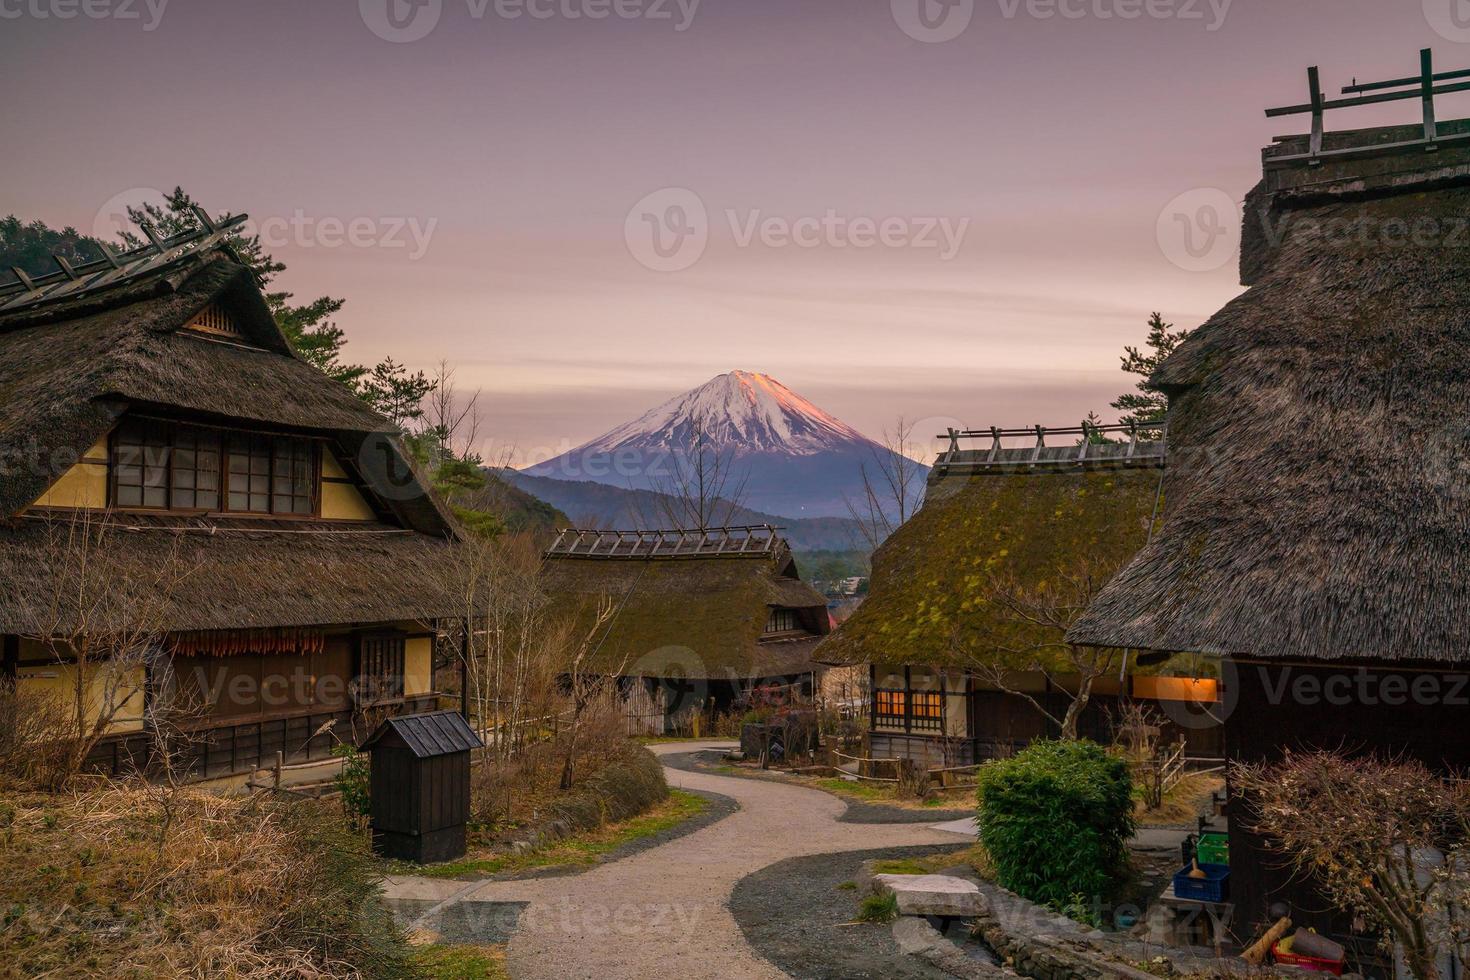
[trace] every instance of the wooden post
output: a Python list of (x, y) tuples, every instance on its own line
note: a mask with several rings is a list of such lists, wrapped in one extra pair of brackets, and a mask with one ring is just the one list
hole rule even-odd
[(1421, 49), (1421, 93), (1423, 113), (1423, 137), (1426, 143), (1426, 151), (1433, 151), (1439, 149), (1435, 144), (1437, 138), (1437, 128), (1434, 104), (1434, 76), (1432, 54), (1432, 48)]
[(276, 792), (280, 791), (281, 787), (283, 763), (283, 751), (278, 750), (275, 754), (275, 760), (273, 768), (273, 788)]

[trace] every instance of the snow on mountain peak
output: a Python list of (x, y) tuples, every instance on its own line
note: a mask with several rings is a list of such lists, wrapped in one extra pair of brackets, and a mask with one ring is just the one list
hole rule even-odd
[(866, 437), (766, 374), (735, 369), (671, 399), (637, 419), (616, 428), (575, 451), (579, 454), (598, 454), (628, 448), (688, 451), (696, 424), (702, 424), (711, 448), (718, 450), (730, 449), (736, 453), (769, 452), (805, 456), (871, 442)]

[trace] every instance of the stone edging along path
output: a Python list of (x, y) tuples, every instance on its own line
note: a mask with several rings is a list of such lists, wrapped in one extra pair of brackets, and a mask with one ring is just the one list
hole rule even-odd
[[(464, 883), (405, 876), (388, 880), (385, 891), (391, 899), (428, 903), (440, 912), (460, 905), (519, 908), (506, 960), (516, 980), (662, 980), (687, 980), (691, 977), (778, 978), (786, 975), (751, 948), (729, 908), (734, 885), (752, 873), (788, 858), (842, 852), (930, 845), (964, 846), (966, 838), (915, 824), (857, 824), (840, 822), (847, 805), (826, 792), (764, 779), (732, 778), (712, 773), (665, 768), (671, 787), (729, 796), (740, 809), (698, 830), (570, 878)], [(656, 745), (650, 748), (661, 757), (726, 746), (715, 742)]]

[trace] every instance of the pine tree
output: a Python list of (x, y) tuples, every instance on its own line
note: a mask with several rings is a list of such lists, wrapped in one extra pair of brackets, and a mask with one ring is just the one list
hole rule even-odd
[(1123, 394), (1110, 405), (1124, 414), (1119, 417), (1122, 423), (1144, 425), (1158, 422), (1166, 416), (1168, 406), (1167, 397), (1149, 383), (1149, 379), (1159, 366), (1190, 334), (1189, 330), (1174, 330), (1173, 325), (1164, 322), (1160, 313), (1154, 312), (1147, 323), (1149, 331), (1145, 343), (1147, 353), (1134, 346), (1125, 347), (1125, 354), (1121, 359), (1124, 372), (1143, 376), (1137, 384), (1137, 391)]
[[(343, 308), (345, 300), (324, 296), (304, 305), (292, 305), (293, 293), (267, 290), (264, 295), (271, 313), (293, 348), (308, 362), (332, 378), (358, 391), (367, 370), (364, 366), (342, 362), (341, 358), (346, 342), (345, 333), (330, 318)], [(198, 221), (194, 211), (198, 203), (179, 186), (165, 198), (162, 205), (146, 201), (140, 208), (128, 207), (130, 219), (135, 223), (146, 219), (164, 238), (197, 229)], [(263, 289), (286, 267), (265, 250), (258, 236), (237, 235), (230, 236), (229, 244), (241, 261), (254, 272)], [(145, 243), (135, 232), (123, 232), (126, 247), (138, 247)]]

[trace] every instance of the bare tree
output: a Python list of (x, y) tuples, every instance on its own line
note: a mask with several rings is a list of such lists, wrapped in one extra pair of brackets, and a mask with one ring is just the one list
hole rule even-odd
[(46, 587), (22, 596), (23, 620), (27, 625), (22, 635), (43, 647), (58, 666), (71, 670), (68, 685), (75, 736), (70, 771), (79, 771), (91, 750), (110, 731), (124, 709), (141, 701), (149, 674), (166, 654), (170, 613), (177, 587), (189, 575), (177, 535), (166, 530), (155, 533), (170, 535), (163, 549), (143, 555), (121, 547), (118, 528), (109, 513), (80, 510), (47, 522), (36, 553), (36, 566), (46, 570)]
[(899, 415), (894, 428), (883, 431), (881, 444), (869, 445), (869, 459), (859, 465), (863, 493), (856, 499), (844, 495), (845, 506), (870, 548), (875, 550), (922, 505), (924, 487), (922, 467), (911, 458), (919, 447), (912, 440), (914, 426)]
[(747, 499), (748, 471), (736, 470), (733, 453), (721, 450), (714, 442), (706, 416), (697, 413), (691, 420), (685, 443), (659, 458), (668, 466), (668, 473), (649, 476), (654, 492), (646, 506), (641, 501), (638, 505), (640, 520), (649, 527), (706, 530), (736, 524)]
[(423, 400), (423, 423), (431, 454), (435, 463), (451, 460), (479, 463), (480, 458), (476, 448), (479, 438), (481, 419), (479, 409), (480, 389), (466, 395), (458, 389), (455, 380), (456, 369), (446, 360), (441, 360), (430, 380), (433, 386)]
[[(1076, 739), (1079, 719), (1089, 703), (1096, 680), (1113, 672), (1119, 655), (1116, 650), (1078, 646), (1065, 642), (1065, 634), (1110, 576), (1099, 574), (1095, 563), (1081, 558), (1046, 581), (1028, 587), (1004, 572), (993, 572), (983, 579), (979, 599), (999, 612), (1003, 628), (978, 639), (966, 635), (958, 625), (951, 633), (950, 646), (958, 661), (975, 676), (1005, 692), (1023, 698), (1057, 727), (1063, 739)], [(1037, 697), (1014, 682), (1016, 672), (1041, 673), (1050, 687), (1066, 698), (1066, 708), (1059, 715)], [(1075, 692), (1068, 689), (1068, 680), (1077, 683)], [(1015, 636), (1021, 642), (1005, 642)]]
[(1450, 955), (1470, 967), (1470, 790), (1462, 779), (1439, 777), (1417, 761), (1350, 758), (1327, 751), (1292, 755), (1275, 764), (1235, 765), (1231, 783), (1242, 793), (1251, 821), (1283, 861), (1312, 880), (1333, 907), (1350, 912), (1381, 934), (1387, 951), (1398, 945), (1412, 974), (1420, 980), (1438, 980), (1443, 955)]

